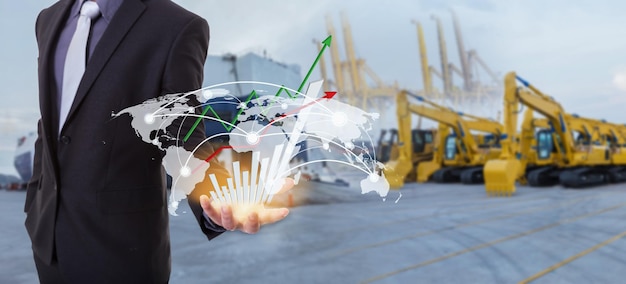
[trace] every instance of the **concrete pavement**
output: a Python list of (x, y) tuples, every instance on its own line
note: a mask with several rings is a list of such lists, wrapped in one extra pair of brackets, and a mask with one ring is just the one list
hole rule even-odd
[[(374, 194), (363, 196), (358, 188), (349, 189), (320, 184), (309, 184), (308, 189), (300, 189), (319, 204), (293, 208), (291, 214), (282, 222), (267, 227), (255, 236), (229, 232), (208, 243), (200, 233), (187, 207), (181, 206), (178, 212), (188, 212), (178, 217), (171, 217), (171, 233), (173, 257), (171, 283), (516, 283), (543, 271), (534, 283), (619, 283), (626, 277), (626, 240), (622, 238), (626, 233), (626, 185), (613, 185), (583, 190), (569, 190), (558, 187), (546, 188), (519, 187), (516, 196), (509, 198), (488, 198), (482, 186), (410, 184), (400, 191), (392, 191), (384, 202)], [(28, 237), (24, 229), (22, 207), (25, 193), (0, 191), (0, 224), (3, 228), (0, 241), (0, 283), (37, 283)], [(548, 269), (554, 265), (562, 265), (554, 270)], [(403, 196), (395, 203), (401, 192)]]

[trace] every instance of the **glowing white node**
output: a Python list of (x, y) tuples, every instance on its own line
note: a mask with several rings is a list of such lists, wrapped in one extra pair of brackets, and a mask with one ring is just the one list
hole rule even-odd
[(346, 142), (344, 146), (348, 149), (352, 150), (355, 146), (354, 144), (350, 142)]
[(147, 124), (151, 124), (154, 123), (155, 119), (154, 115), (150, 113), (149, 113), (144, 116), (144, 120)]
[(241, 102), (239, 105), (239, 109), (240, 108), (244, 109), (247, 108), (247, 106), (245, 102)]
[(347, 117), (345, 113), (341, 112), (337, 112), (333, 114), (332, 119), (334, 125), (337, 126), (344, 126), (347, 122)]
[(195, 112), (195, 108), (191, 107), (189, 107), (187, 111), (187, 112), (192, 113), (194, 113)]
[(203, 95), (204, 98), (207, 99), (207, 100), (212, 98), (213, 96), (213, 92), (211, 90), (207, 89), (208, 90), (204, 90), (202, 95)]
[(330, 146), (329, 145), (328, 143), (323, 143), (323, 149), (328, 150)]
[(152, 140), (152, 144), (155, 145), (159, 145), (159, 140), (155, 138), (155, 139)]
[(183, 177), (189, 177), (191, 174), (191, 169), (189, 167), (185, 166), (180, 169), (180, 175)]
[(246, 134), (246, 139), (249, 144), (254, 144), (258, 142), (259, 138), (258, 134), (253, 132)]
[(370, 175), (369, 173), (369, 180), (372, 182), (376, 182), (378, 181), (380, 177), (376, 174), (375, 173), (371, 173)]
[(281, 106), (282, 109), (287, 109), (288, 107), (289, 106), (285, 103), (281, 104)]

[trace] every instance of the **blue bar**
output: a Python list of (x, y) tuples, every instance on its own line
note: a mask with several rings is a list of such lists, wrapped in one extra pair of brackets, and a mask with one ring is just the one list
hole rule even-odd
[(528, 82), (522, 78), (516, 75), (516, 79), (521, 82), (524, 86), (528, 87), (530, 85), (529, 82)]

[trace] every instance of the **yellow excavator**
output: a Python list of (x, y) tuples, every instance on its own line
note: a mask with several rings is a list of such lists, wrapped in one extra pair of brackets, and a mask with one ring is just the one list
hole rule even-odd
[(391, 160), (397, 159), (398, 155), (399, 155), (398, 151), (399, 151), (397, 143), (398, 143), (398, 133), (397, 129), (382, 129), (375, 149), (376, 160), (381, 163), (385, 163)]
[[(405, 181), (414, 181), (418, 178), (416, 169), (419, 164), (425, 161), (429, 161), (433, 159), (433, 142), (436, 138), (437, 134), (437, 130), (423, 129), (412, 129), (411, 114), (408, 107), (407, 91), (402, 91), (397, 95), (396, 100), (398, 123), (398, 129), (389, 131), (391, 137), (387, 140), (379, 140), (379, 150), (376, 156), (389, 157), (388, 161), (385, 163), (384, 172), (385, 176), (389, 183), (391, 188), (397, 189), (403, 186)], [(386, 133), (382, 132), (381, 137)]]
[[(591, 134), (588, 120), (565, 112), (561, 105), (551, 97), (546, 95), (522, 78), (517, 76), (513, 71), (505, 75), (504, 104), (504, 131), (501, 142), (502, 146), (502, 152), (499, 159), (488, 161), (484, 168), (486, 192), (490, 195), (512, 195), (515, 191), (515, 182), (527, 179), (529, 185), (534, 186), (549, 185), (559, 183), (564, 186), (577, 188), (606, 183), (610, 180), (605, 168), (611, 165), (610, 158), (606, 155), (608, 148), (603, 145), (594, 145), (591, 141)], [(544, 116), (550, 128), (534, 138), (535, 146), (534, 151), (537, 158), (543, 153), (550, 153), (551, 162), (535, 167), (528, 167), (528, 162), (538, 161), (532, 158), (531, 142), (533, 134), (528, 124), (522, 127), (522, 131), (517, 132), (518, 115), (524, 107), (530, 108), (524, 115), (524, 122), (532, 121), (532, 115), (531, 110)], [(523, 85), (518, 87), (517, 80)]]
[[(520, 168), (526, 169), (526, 172), (531, 172), (535, 169), (551, 166), (555, 164), (557, 159), (556, 152), (556, 148), (554, 145), (554, 136), (549, 121), (544, 118), (537, 118), (533, 117), (534, 111), (528, 107), (525, 112), (517, 142), (507, 146), (513, 148), (517, 158), (520, 163)], [(527, 176), (522, 172), (518, 178), (519, 184), (528, 184)], [(543, 181), (544, 186), (556, 182), (552, 181)], [(531, 183), (536, 183), (534, 175)]]
[(610, 161), (610, 166), (607, 171), (610, 181), (615, 183), (626, 181), (626, 138), (620, 131), (620, 125), (611, 123), (604, 120), (587, 119), (588, 122), (592, 129), (592, 140), (594, 145), (603, 145), (607, 147), (606, 156)]
[[(482, 167), (486, 161), (499, 157), (500, 153), (499, 140), (502, 129), (502, 125), (498, 122), (449, 109), (419, 96), (410, 95), (421, 103), (420, 105), (408, 104), (411, 111), (439, 123), (438, 138), (435, 142), (435, 152), (431, 161), (420, 163), (417, 169), (418, 182), (424, 182), (431, 180), (439, 183), (460, 182), (467, 184), (475, 184), (484, 182)], [(471, 132), (478, 132), (481, 134), (475, 134)]]
[[(427, 180), (432, 176), (436, 182), (450, 182), (479, 183), (483, 182), (482, 173), (482, 166), (489, 159), (498, 157), (497, 141), (502, 128), (499, 123), (485, 119), (461, 113), (439, 105), (420, 96), (414, 95), (402, 90), (397, 96), (398, 132), (399, 144), (404, 145), (403, 150), (398, 151), (398, 157), (389, 161), (385, 166), (385, 174), (392, 188), (398, 188), (403, 186), (405, 180), (415, 181), (415, 175), (418, 181), (422, 182)], [(408, 159), (420, 152), (410, 149), (412, 135), (411, 134), (411, 113), (439, 122), (439, 126), (434, 141), (436, 150), (430, 156), (422, 155), (415, 159)], [(413, 104), (409, 102), (408, 95), (423, 103), (421, 104)], [(489, 133), (486, 135), (472, 135), (471, 130)], [(451, 129), (453, 133), (449, 134)]]
[[(592, 128), (588, 119), (567, 113), (563, 113), (562, 117), (573, 143), (566, 147), (561, 138), (555, 130), (553, 122), (548, 119), (549, 130), (545, 129), (537, 134), (538, 138), (543, 144), (538, 149), (545, 155), (536, 157), (546, 157), (548, 151), (547, 147), (551, 147), (551, 152), (548, 159), (538, 165), (536, 163), (530, 167), (525, 167), (526, 177), (530, 186), (552, 186), (560, 183), (567, 187), (584, 187), (583, 183), (571, 178), (567, 172), (562, 169), (578, 167), (582, 165), (595, 166), (601, 166), (610, 164), (610, 160), (608, 160), (606, 155), (608, 147), (598, 144), (594, 144), (591, 130)], [(571, 155), (577, 159), (577, 166), (568, 163), (569, 159), (562, 160), (567, 154), (567, 147), (569, 147)], [(590, 182), (589, 186), (598, 183), (602, 183), (602, 181)], [(528, 149), (522, 147), (522, 153)], [(595, 168), (588, 171), (595, 171), (600, 168)], [(575, 171), (579, 169), (571, 169)]]
[[(618, 124), (617, 123), (616, 128), (619, 134), (621, 134), (621, 137), (626, 140), (626, 124)], [(623, 147), (626, 147), (626, 144), (624, 144)]]

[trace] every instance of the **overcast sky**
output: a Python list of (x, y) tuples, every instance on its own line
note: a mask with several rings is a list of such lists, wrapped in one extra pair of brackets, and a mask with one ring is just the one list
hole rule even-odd
[[(466, 49), (475, 49), (493, 70), (501, 74), (514, 70), (562, 103), (568, 112), (625, 123), (626, 117), (622, 112), (626, 107), (626, 18), (623, 13), (626, 9), (626, 1), (538, 1), (459, 0), (441, 1), (437, 0), (421, 1), (414, 0), (392, 1), (269, 0), (261, 1), (175, 0), (182, 6), (206, 18), (211, 28), (210, 54), (236, 53), (266, 50), (269, 56), (279, 61), (300, 64), (304, 73), (318, 52), (310, 40), (326, 38), (325, 15), (330, 14), (335, 21), (335, 29), (340, 30), (339, 12), (345, 12), (351, 23), (357, 55), (365, 59), (370, 67), (387, 82), (398, 81), (402, 87), (417, 89), (422, 88), (415, 26), (410, 23), (412, 18), (423, 23), (428, 45), (430, 64), (439, 67), (439, 61), (435, 25), (429, 16), (436, 13), (444, 22), (449, 60), (459, 65), (449, 9), (454, 8), (462, 25)], [(13, 136), (33, 130), (38, 114), (36, 67), (37, 50), (34, 34), (34, 22), (39, 11), (55, 2), (50, 0), (0, 1), (0, 133), (0, 144), (0, 152), (13, 147)], [(343, 43), (340, 37), (333, 40), (343, 54)], [(0, 173), (4, 161), (0, 155)], [(319, 78), (319, 70), (314, 75)]]

